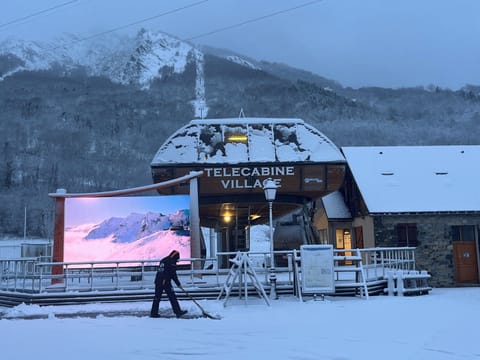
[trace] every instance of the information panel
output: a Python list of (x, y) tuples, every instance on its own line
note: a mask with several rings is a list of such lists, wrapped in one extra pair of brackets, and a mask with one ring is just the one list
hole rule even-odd
[(302, 293), (318, 294), (335, 293), (334, 276), (333, 245), (302, 245), (300, 249), (301, 253), (302, 288)]

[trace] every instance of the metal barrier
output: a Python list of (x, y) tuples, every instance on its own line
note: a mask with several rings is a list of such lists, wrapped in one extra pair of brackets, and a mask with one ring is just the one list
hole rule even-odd
[(416, 265), (415, 258), (415, 248), (411, 247), (399, 247), (395, 248), (381, 247), (376, 248), (358, 249), (362, 257), (363, 268), (365, 269), (367, 280), (374, 279), (385, 279), (387, 276), (387, 272), (393, 270), (415, 270)]
[[(154, 280), (156, 269), (160, 259), (146, 260), (102, 261), (80, 262), (66, 262), (58, 263), (41, 261), (37, 258), (23, 258), (17, 259), (0, 260), (0, 290), (25, 293), (66, 292), (79, 291), (112, 291), (145, 290), (151, 291), (154, 287)], [(215, 258), (190, 258), (180, 259), (178, 274), (183, 285), (188, 288), (220, 289), (230, 268), (228, 259), (234, 257), (238, 252), (219, 252)], [(367, 281), (382, 279), (387, 279), (387, 272), (393, 270), (415, 270), (415, 263), (414, 248), (378, 248), (345, 250), (341, 249), (334, 249), (334, 255), (343, 255), (347, 252), (358, 251), (361, 255)], [(275, 263), (275, 269), (279, 284), (293, 289), (294, 282), (293, 267), (294, 250), (287, 251), (274, 251)], [(268, 271), (270, 264), (270, 252), (247, 252), (257, 273), (268, 288)], [(60, 267), (63, 271), (59, 274), (52, 274), (53, 266)]]

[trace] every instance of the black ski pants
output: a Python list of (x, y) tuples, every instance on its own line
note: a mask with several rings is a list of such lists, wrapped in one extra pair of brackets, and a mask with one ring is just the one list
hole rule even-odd
[(157, 315), (159, 311), (159, 306), (163, 292), (167, 294), (169, 300), (172, 307), (173, 311), (176, 315), (179, 315), (181, 310), (175, 293), (169, 281), (159, 281), (155, 286), (155, 295), (152, 304), (151, 315)]

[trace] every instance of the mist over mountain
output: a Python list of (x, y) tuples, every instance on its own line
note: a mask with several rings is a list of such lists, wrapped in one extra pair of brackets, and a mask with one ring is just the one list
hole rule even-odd
[(321, 131), (339, 146), (372, 145), (409, 145), (478, 144), (478, 131), (480, 119), (480, 86), (469, 85), (456, 92), (431, 85), (415, 88), (347, 88), (333, 80), (284, 64), (270, 63), (246, 57), (223, 49), (197, 48), (170, 35), (142, 30), (134, 37), (111, 35), (87, 41), (68, 34), (54, 43), (31, 42), (20, 40), (8, 40), (0, 43), (0, 176), (0, 234), (23, 235), (23, 216), (27, 208), (27, 234), (31, 236), (52, 237), (54, 202), (47, 194), (64, 187), (69, 192), (95, 192), (133, 187), (151, 183), (150, 162), (161, 144), (176, 130), (194, 118), (214, 118), (237, 117), (242, 109), (246, 117), (288, 117), (301, 118)]

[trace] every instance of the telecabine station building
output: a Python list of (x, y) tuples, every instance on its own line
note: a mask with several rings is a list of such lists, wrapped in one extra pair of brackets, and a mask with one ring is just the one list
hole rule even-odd
[[(198, 198), (200, 226), (211, 229), (217, 241), (201, 242), (215, 244), (209, 253), (249, 250), (249, 228), (254, 225), (269, 223), (269, 205), (265, 198), (263, 186), (266, 179), (272, 178), (278, 187), (272, 210), (275, 223), (274, 250), (299, 249), (302, 244), (331, 244), (338, 249), (414, 246), (418, 270), (428, 270), (432, 276), (429, 284), (435, 286), (479, 285), (480, 188), (478, 184), (480, 156), (480, 146), (364, 147), (347, 147), (340, 149), (321, 132), (299, 119), (240, 118), (226, 119), (193, 120), (170, 136), (159, 149), (151, 163), (153, 182), (159, 183), (184, 176), (194, 171), (202, 171), (203, 175), (198, 180)], [(163, 195), (189, 194), (188, 183), (157, 190)]]
[[(210, 253), (221, 252), (229, 252), (249, 249), (249, 230), (252, 225), (269, 223), (269, 206), (264, 194), (264, 181), (271, 178), (278, 187), (272, 210), (274, 220), (304, 207), (313, 201), (340, 188), (345, 174), (346, 162), (339, 149), (325, 136), (319, 131), (298, 119), (280, 119), (240, 118), (238, 119), (194, 120), (174, 133), (159, 149), (151, 164), (153, 182), (159, 183), (186, 175), (193, 171), (202, 171), (203, 175), (198, 180), (198, 197), (200, 226), (212, 229), (216, 236), (216, 249), (211, 249)], [(162, 195), (186, 194), (190, 191), (187, 183), (159, 190)], [(309, 238), (301, 239), (298, 234), (296, 243), (289, 244), (291, 249), (298, 248), (303, 243), (316, 243), (316, 240)]]

